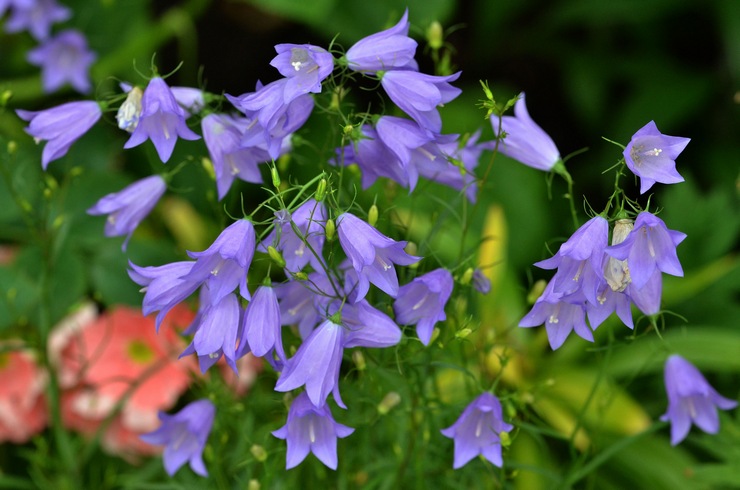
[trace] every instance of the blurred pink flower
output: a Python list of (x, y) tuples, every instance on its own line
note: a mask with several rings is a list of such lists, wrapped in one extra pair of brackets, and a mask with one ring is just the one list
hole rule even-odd
[[(37, 366), (35, 359), (29, 352), (21, 350), (0, 351), (0, 406), (0, 443), (7, 441), (18, 443), (25, 443), (34, 435), (45, 428), (47, 421), (47, 409), (43, 395), (47, 380), (46, 373)], [(8, 343), (4, 343), (0, 349), (11, 347)]]
[(107, 418), (114, 417), (102, 436), (103, 447), (110, 452), (126, 456), (157, 452), (137, 439), (138, 434), (153, 431), (159, 424), (158, 411), (171, 409), (189, 385), (191, 371), (196, 367), (192, 358), (178, 360), (178, 356), (185, 346), (177, 332), (188, 325), (194, 315), (185, 307), (175, 307), (156, 333), (154, 318), (144, 317), (138, 309), (121, 306), (95, 317), (93, 306), (83, 307), (75, 316), (55, 329), (49, 342), (50, 357), (58, 372), (59, 381), (63, 391), (62, 414), (65, 425), (88, 435), (93, 435)]

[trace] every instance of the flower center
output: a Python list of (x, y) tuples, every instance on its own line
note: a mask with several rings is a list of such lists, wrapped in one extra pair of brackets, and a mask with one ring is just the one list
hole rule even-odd
[(393, 266), (384, 261), (384, 259), (379, 255), (381, 254), (376, 254), (376, 261), (383, 267), (384, 271), (386, 271), (392, 268)]
[(130, 359), (139, 364), (146, 364), (152, 361), (155, 356), (155, 354), (151, 347), (141, 340), (134, 340), (128, 344), (127, 352)]
[(557, 324), (559, 321), (558, 316), (560, 308), (560, 304), (558, 303), (555, 307), (554, 311), (553, 311), (548, 320), (548, 323)]

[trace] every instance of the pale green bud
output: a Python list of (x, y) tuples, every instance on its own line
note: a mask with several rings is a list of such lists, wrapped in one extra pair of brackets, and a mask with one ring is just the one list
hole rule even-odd
[(374, 204), (370, 207), (368, 214), (368, 223), (372, 226), (374, 227), (377, 222), (378, 218), (378, 210), (377, 206)]

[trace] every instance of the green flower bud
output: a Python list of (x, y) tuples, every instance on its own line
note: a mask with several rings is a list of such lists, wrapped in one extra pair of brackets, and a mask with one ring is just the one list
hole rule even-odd
[(366, 362), (364, 356), (360, 350), (354, 350), (352, 354), (352, 359), (356, 367), (359, 371), (362, 371), (366, 369)]
[(326, 239), (330, 241), (334, 239), (336, 232), (336, 226), (334, 220), (330, 219), (326, 222), (325, 231)]
[(374, 204), (370, 207), (368, 214), (368, 223), (372, 226), (374, 227), (377, 222), (378, 218), (378, 210), (377, 206)]
[(438, 21), (433, 21), (428, 27), (426, 31), (426, 38), (429, 45), (432, 49), (436, 50), (440, 49), (443, 45), (444, 41), (444, 34), (442, 26)]
[(470, 284), (471, 281), (474, 273), (474, 269), (469, 267), (464, 272), (459, 281), (461, 285), (466, 285)]
[(534, 304), (539, 297), (540, 297), (544, 290), (547, 284), (545, 280), (538, 280), (533, 286), (526, 298), (528, 304)]
[(268, 246), (268, 255), (280, 268), (284, 268), (286, 266), (286, 262), (281, 254), (276, 248), (272, 246)]
[(265, 462), (267, 458), (267, 453), (265, 449), (260, 445), (255, 444), (250, 447), (250, 453), (254, 456), (257, 461), (261, 462)]
[(317, 189), (315, 195), (315, 200), (319, 202), (323, 201), (326, 195), (327, 183), (326, 179), (322, 178), (319, 182), (317, 186)]
[(276, 167), (271, 167), (271, 175), (273, 186), (277, 189), (279, 189), (281, 184), (281, 180)]
[(391, 410), (401, 402), (401, 397), (396, 391), (388, 392), (380, 403), (377, 408), (379, 414), (384, 415), (388, 414)]

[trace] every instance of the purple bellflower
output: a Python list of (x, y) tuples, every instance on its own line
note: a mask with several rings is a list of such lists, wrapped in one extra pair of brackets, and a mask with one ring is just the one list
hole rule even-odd
[(386, 70), (412, 67), (416, 66), (414, 57), (417, 46), (417, 42), (408, 37), (409, 26), (407, 9), (398, 23), (391, 28), (368, 36), (358, 41), (346, 52), (345, 57), (349, 68), (356, 71), (372, 73)]
[(456, 80), (460, 77), (460, 72), (447, 76), (435, 76), (407, 70), (390, 70), (382, 73), (381, 84), (388, 95), (395, 104), (419, 124), (423, 128), (433, 133), (440, 133), (442, 127), (441, 118), (437, 107), (453, 100), (461, 93), (460, 89), (452, 86), (448, 83)]
[(27, 58), (30, 63), (41, 68), (42, 85), (44, 92), (49, 93), (54, 92), (68, 82), (74, 89), (81, 93), (88, 93), (91, 88), (89, 73), (90, 65), (96, 60), (96, 55), (88, 49), (87, 42), (83, 34), (76, 30), (66, 30), (53, 37), (40, 46), (28, 52)]
[(518, 327), (536, 327), (545, 324), (549, 342), (552, 349), (556, 350), (562, 345), (573, 330), (582, 338), (590, 342), (594, 341), (592, 332), (586, 323), (584, 304), (586, 300), (581, 291), (566, 296), (553, 291), (555, 280), (551, 280), (528, 314), (524, 316), (520, 322)]
[(399, 286), (394, 264), (403, 265), (411, 265), (422, 258), (409, 255), (403, 250), (407, 242), (398, 242), (387, 237), (379, 232), (372, 226), (349, 213), (344, 213), (336, 219), (336, 223), (340, 244), (358, 275), (357, 294), (356, 301), (364, 298), (369, 288), (370, 282), (394, 298), (398, 295)]
[(375, 128), (367, 124), (362, 126), (360, 130), (361, 136), (358, 141), (337, 150), (336, 158), (331, 161), (332, 164), (339, 164), (346, 165), (357, 164), (362, 172), (362, 187), (367, 190), (379, 177), (386, 177), (405, 187), (409, 187), (409, 180), (407, 168), (391, 149), (382, 142)]
[(683, 271), (676, 252), (676, 247), (686, 238), (686, 234), (668, 229), (662, 220), (649, 212), (641, 212), (636, 218), (633, 229), (622, 243), (606, 248), (606, 253), (619, 260), (626, 260), (628, 266), (632, 284), (638, 289), (642, 288), (653, 275), (656, 269), (666, 274), (683, 277)]
[(258, 166), (258, 161), (265, 161), (270, 159), (266, 152), (256, 153), (253, 148), (246, 148), (242, 146), (241, 141), (246, 123), (228, 115), (213, 113), (203, 118), (201, 122), (204, 139), (213, 163), (219, 199), (223, 199), (236, 177), (244, 181), (254, 183), (262, 183), (262, 178)]
[(445, 269), (440, 268), (416, 278), (411, 282), (401, 287), (394, 305), (395, 317), (398, 323), (406, 325), (416, 324), (417, 335), (424, 345), (429, 344), (434, 326), (437, 322), (447, 319), (444, 309), (453, 289), (453, 279), (451, 273)]
[(192, 342), (180, 357), (196, 353), (199, 359), (200, 368), (203, 373), (219, 360), (222, 354), (225, 358), (227, 363), (237, 375), (238, 371), (236, 364), (236, 349), (238, 332), (240, 328), (240, 310), (239, 301), (236, 295), (232, 293), (225, 296), (216, 303), (201, 304), (201, 310), (195, 319), (196, 323), (187, 329), (196, 331)]
[(596, 216), (580, 227), (566, 242), (562, 244), (557, 253), (549, 259), (537, 262), (536, 266), (545, 269), (559, 269), (552, 280), (553, 286), (553, 292), (565, 295), (581, 290), (591, 304), (597, 304), (597, 290), (602, 279), (604, 252), (608, 244), (608, 238), (609, 226), (607, 220), (600, 216)]
[(502, 407), (498, 399), (489, 392), (485, 392), (472, 401), (453, 425), (440, 431), (444, 436), (454, 439), (454, 457), (453, 468), (458, 469), (480, 454), (497, 467), (501, 467), (503, 463), (500, 433), (512, 431), (513, 426), (503, 421)]
[(36, 0), (28, 2), (14, 2), (14, 8), (11, 15), (4, 26), (7, 33), (15, 33), (27, 30), (37, 41), (45, 41), (49, 36), (51, 27), (54, 23), (66, 21), (71, 17), (71, 10), (60, 5), (54, 0)]
[(342, 310), (342, 321), (346, 328), (343, 343), (345, 348), (359, 347), (384, 348), (398, 344), (403, 336), (399, 327), (390, 317), (373, 307), (365, 299), (353, 304), (345, 304)]
[(142, 304), (142, 314), (147, 315), (157, 311), (156, 324), (157, 330), (169, 311), (196, 291), (199, 284), (183, 279), (192, 269), (195, 264), (195, 261), (181, 261), (159, 266), (141, 267), (129, 262), (128, 275), (134, 282), (142, 287), (141, 292), (145, 292)]
[(252, 354), (258, 357), (263, 357), (274, 350), (280, 359), (285, 361), (286, 357), (283, 349), (281, 333), (282, 327), (278, 300), (273, 287), (263, 285), (257, 288), (246, 310), (243, 321), (243, 333), (251, 350)]
[(491, 290), (491, 280), (485, 275), (481, 269), (476, 268), (473, 273), (472, 282), (473, 288), (480, 293), (484, 295), (488, 294)]
[(16, 111), (20, 118), (31, 122), (25, 131), (33, 137), (37, 143), (42, 140), (47, 141), (42, 153), (42, 166), (45, 171), (50, 162), (66, 155), (72, 144), (83, 135), (99, 120), (102, 115), (100, 107), (96, 101), (79, 101), (66, 103), (43, 111), (36, 112), (21, 110)]
[(675, 354), (668, 357), (664, 370), (665, 384), (668, 400), (668, 408), (666, 413), (660, 417), (662, 421), (669, 421), (671, 425), (671, 444), (676, 446), (688, 435), (692, 422), (705, 432), (711, 434), (716, 434), (719, 430), (719, 419), (717, 409), (729, 410), (734, 408), (739, 404), (735, 401), (722, 397), (706, 380), (696, 367), (680, 356)]
[[(275, 229), (258, 245), (258, 250), (266, 253), (268, 246), (272, 245), (283, 254), (286, 264), (285, 268), (291, 272), (298, 272), (310, 263), (315, 270), (322, 270), (321, 264), (318, 257), (312, 253), (311, 248), (320, 258), (325, 240), (324, 228), (326, 220), (326, 209), (324, 204), (313, 199), (309, 199), (295, 210), (292, 214), (282, 210), (276, 212)], [(294, 230), (291, 222), (300, 231), (300, 237)]]
[(649, 190), (655, 182), (669, 184), (683, 182), (684, 178), (678, 173), (675, 167), (675, 160), (691, 140), (687, 138), (662, 135), (653, 120), (649, 123), (635, 133), (623, 153), (627, 167), (640, 178), (640, 193), (643, 194)]
[(185, 122), (185, 113), (176, 100), (172, 92), (164, 80), (160, 77), (154, 77), (149, 82), (143, 94), (141, 101), (141, 113), (136, 126), (131, 136), (123, 148), (128, 149), (140, 145), (148, 139), (152, 141), (162, 162), (166, 163), (171, 156), (178, 136), (187, 140), (197, 140), (201, 137), (188, 128)]
[(289, 410), (287, 421), (285, 425), (272, 433), (276, 437), (287, 441), (286, 469), (290, 469), (301, 463), (311, 451), (323, 464), (335, 471), (338, 463), (337, 454), (337, 438), (345, 438), (354, 432), (353, 428), (337, 423), (334, 419), (328, 406), (316, 407), (311, 401), (305, 391), (294, 399)]
[(329, 393), (332, 392), (335, 400), (340, 407), (347, 408), (340, 396), (338, 381), (344, 346), (344, 327), (328, 319), (311, 332), (308, 338), (302, 343), (293, 357), (288, 360), (275, 386), (276, 391), (284, 392), (292, 390), (305, 385), (308, 397), (313, 405), (317, 407), (324, 406)]
[(205, 96), (203, 91), (199, 89), (190, 87), (184, 87), (172, 86), (170, 89), (177, 102), (186, 114), (186, 118), (198, 113), (205, 107)]
[(217, 303), (225, 296), (230, 293), (238, 286), (242, 297), (249, 300), (251, 296), (247, 287), (247, 274), (253, 258), (255, 247), (255, 231), (251, 222), (246, 219), (239, 219), (224, 229), (209, 248), (202, 252), (187, 252), (191, 258), (196, 259), (196, 263), (190, 272), (183, 279), (199, 284), (207, 284), (211, 303)]
[(505, 137), (498, 146), (499, 151), (506, 156), (538, 170), (549, 171), (561, 160), (559, 152), (553, 141), (547, 133), (533, 121), (528, 112), (525, 101), (525, 94), (521, 93), (520, 99), (515, 103), (514, 112), (515, 116), (502, 116), (500, 122), (498, 117), (490, 117), (494, 133), (497, 137), (503, 130)]
[(278, 55), (270, 62), (288, 81), (284, 87), (283, 97), (284, 103), (288, 104), (299, 96), (309, 93), (321, 93), (321, 82), (330, 75), (333, 69), (334, 62), (333, 55), (322, 48), (308, 44), (301, 45), (291, 44), (279, 44), (274, 47)]
[(154, 175), (137, 181), (118, 192), (106, 195), (102, 198), (86, 212), (91, 215), (101, 215), (108, 214), (105, 229), (105, 235), (109, 237), (116, 236), (127, 236), (121, 248), (125, 251), (128, 242), (137, 226), (149, 214), (166, 190), (166, 183), (160, 175)]
[(174, 475), (181, 466), (188, 462), (194, 472), (205, 477), (209, 475), (202, 459), (202, 454), (212, 427), (215, 415), (215, 406), (207, 399), (202, 399), (190, 403), (174, 415), (169, 415), (160, 411), (159, 418), (163, 424), (155, 431), (139, 436), (145, 443), (156, 445), (165, 445), (163, 457), (165, 469), (170, 476)]
[(322, 321), (322, 315), (328, 308), (330, 297), (333, 292), (329, 279), (320, 272), (311, 272), (306, 282), (292, 281), (280, 284), (275, 287), (275, 293), (279, 300), (281, 316), (281, 322), (284, 326), (297, 324), (301, 338), (306, 340), (316, 325)]

